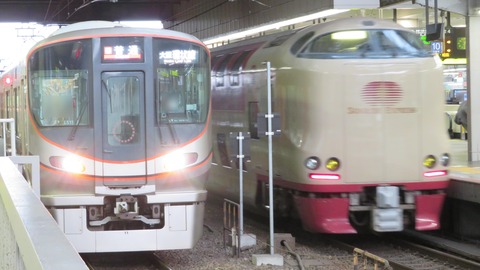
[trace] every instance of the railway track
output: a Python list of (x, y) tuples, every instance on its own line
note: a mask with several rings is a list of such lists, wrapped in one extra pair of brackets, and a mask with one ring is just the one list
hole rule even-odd
[(86, 254), (82, 254), (81, 256), (87, 265), (90, 270), (159, 270), (173, 270), (173, 268), (169, 267), (167, 263), (160, 258), (159, 258), (157, 254), (153, 252), (137, 252), (133, 253), (106, 253)]
[[(383, 265), (384, 269), (396, 269), (405, 270), (409, 269), (422, 270), (440, 270), (444, 269), (447, 270), (456, 269), (460, 270), (475, 269), (480, 269), (480, 263), (472, 259), (453, 253), (445, 248), (441, 250), (420, 244), (414, 243), (415, 239), (410, 237), (408, 241), (399, 238), (403, 234), (383, 236), (373, 235), (351, 236), (329, 236), (328, 239), (335, 245), (350, 250), (358, 249), (361, 259), (357, 259), (358, 265), (362, 265), (364, 261), (371, 265), (376, 261), (379, 265)], [(365, 255), (361, 252), (363, 252), (371, 256), (365, 260)], [(382, 262), (386, 259), (387, 263)]]
[[(419, 234), (415, 232), (408, 235), (402, 233), (375, 235), (331, 235), (311, 234), (301, 229), (299, 222), (291, 221), (276, 222), (276, 233), (287, 233), (296, 238), (293, 248), (276, 244), (274, 253), (281, 254), (284, 258), (284, 266), (264, 266), (256, 267), (251, 263), (252, 254), (261, 254), (267, 252), (268, 221), (253, 215), (245, 215), (245, 231), (257, 235), (257, 247), (242, 251), (239, 258), (231, 254), (229, 247), (225, 248), (223, 244), (223, 225), (221, 215), (221, 202), (209, 201), (206, 213), (206, 222), (208, 226), (205, 230), (201, 239), (192, 250), (174, 250), (155, 252), (87, 254), (82, 256), (92, 269), (99, 270), (121, 269), (136, 270), (159, 269), (191, 269), (200, 270), (223, 269), (275, 269), (304, 270), (317, 269), (330, 270), (374, 269), (372, 261), (377, 261), (378, 269), (400, 269), (431, 270), (454, 269), (458, 270), (469, 269), (480, 269), (480, 250), (467, 250), (462, 248), (458, 242), (450, 242), (443, 237), (435, 237), (431, 234)], [(364, 261), (370, 263), (363, 269)], [(364, 260), (369, 256), (376, 260)], [(475, 255), (465, 256), (466, 253)], [(419, 235), (423, 236), (422, 240)]]

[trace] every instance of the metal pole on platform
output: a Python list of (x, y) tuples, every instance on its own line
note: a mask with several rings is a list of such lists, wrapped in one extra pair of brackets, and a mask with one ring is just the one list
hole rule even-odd
[(268, 148), (269, 170), (269, 211), (270, 221), (269, 219), (270, 227), (270, 254), (273, 255), (274, 253), (274, 218), (273, 195), (273, 169), (272, 146), (272, 134), (273, 136), (272, 127), (272, 119), (273, 117), (271, 105), (271, 63), (267, 61), (267, 73), (268, 105), (268, 113), (266, 117), (268, 118), (268, 129), (267, 133), (268, 139)]
[(239, 156), (238, 154), (239, 162), (239, 183), (240, 187), (239, 202), (239, 212), (240, 210), (239, 216), (239, 220), (240, 224), (239, 233), (240, 236), (243, 235), (243, 157), (244, 159), (243, 150), (243, 143), (244, 137), (242, 132), (239, 132), (237, 137), (239, 145)]

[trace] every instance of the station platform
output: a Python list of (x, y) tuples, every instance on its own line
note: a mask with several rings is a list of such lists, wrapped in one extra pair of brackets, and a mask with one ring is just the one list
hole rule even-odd
[(69, 269), (88, 269), (78, 253), (67, 239), (56, 222), (41, 202), (39, 198), (39, 185), (35, 184), (30, 185), (19, 171), (18, 164), (31, 164), (33, 168), (38, 168), (38, 157), (30, 156), (23, 157), (15, 156), (11, 157), (0, 157), (0, 269), (41, 269), (46, 270)]
[(476, 203), (480, 203), (480, 161), (474, 162), (468, 162), (467, 152), (468, 152), (467, 146), (468, 142), (465, 140), (450, 140), (451, 147), (452, 159), (452, 163), (449, 169), (449, 173), (451, 181), (448, 191), (448, 197), (456, 199), (470, 201)]
[(443, 210), (441, 224), (442, 222), (442, 230), (450, 234), (466, 239), (474, 241), (480, 241), (480, 162), (468, 162), (468, 142), (465, 140), (455, 139), (450, 141), (451, 145), (452, 161), (449, 171), (451, 181), (447, 190), (447, 199)]

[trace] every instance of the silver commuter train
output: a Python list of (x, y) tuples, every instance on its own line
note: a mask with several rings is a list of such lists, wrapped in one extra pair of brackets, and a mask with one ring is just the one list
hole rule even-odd
[(61, 28), (29, 50), (26, 62), (4, 73), (0, 86), (1, 118), (16, 118), (17, 147), (19, 155), (39, 155), (41, 165), (41, 199), (79, 253), (180, 249), (192, 248), (202, 235), (207, 173), (211, 165), (212, 147), (210, 124), (210, 52), (199, 40), (190, 35), (172, 31), (125, 27), (111, 22), (94, 21), (74, 24)]
[(239, 199), (238, 162), (231, 158), (230, 132), (249, 132), (251, 137), (251, 163), (244, 164), (244, 195), (245, 208), (267, 214), (268, 199), (268, 141), (257, 133), (257, 114), (267, 112), (267, 77), (265, 62), (271, 62), (272, 110), (280, 114), (281, 136), (273, 140), (273, 187), (275, 217), (298, 217), (307, 231), (323, 233), (356, 233), (369, 230), (385, 232), (413, 228), (417, 230), (434, 230), (440, 228), (440, 217), (449, 180), (448, 173), (449, 156), (448, 141), (444, 123), (442, 76), (441, 60), (424, 49), (418, 35), (390, 21), (367, 18), (349, 18), (319, 24), (302, 29), (238, 42), (212, 49), (212, 121), (214, 141), (214, 162), (207, 185), (207, 191), (223, 194), (231, 199)]

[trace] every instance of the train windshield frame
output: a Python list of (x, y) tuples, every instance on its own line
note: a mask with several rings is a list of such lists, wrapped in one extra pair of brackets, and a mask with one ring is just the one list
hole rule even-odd
[(300, 58), (323, 59), (347, 59), (370, 58), (382, 59), (383, 58), (409, 58), (432, 57), (433, 55), (423, 44), (417, 34), (409, 31), (393, 29), (370, 29), (368, 30), (349, 30), (333, 32), (315, 37), (304, 46), (296, 56)]
[(92, 43), (90, 39), (63, 42), (41, 48), (35, 51), (28, 60), (29, 88), (29, 104), (32, 115), (38, 125), (42, 127), (85, 126), (91, 125), (90, 112), (90, 95), (88, 89), (88, 78), (92, 63)]
[(158, 38), (153, 38), (155, 84), (156, 125), (171, 124), (187, 124), (204, 123), (207, 119), (209, 106), (210, 74), (210, 66), (208, 52), (202, 47), (197, 44), (184, 41)]

